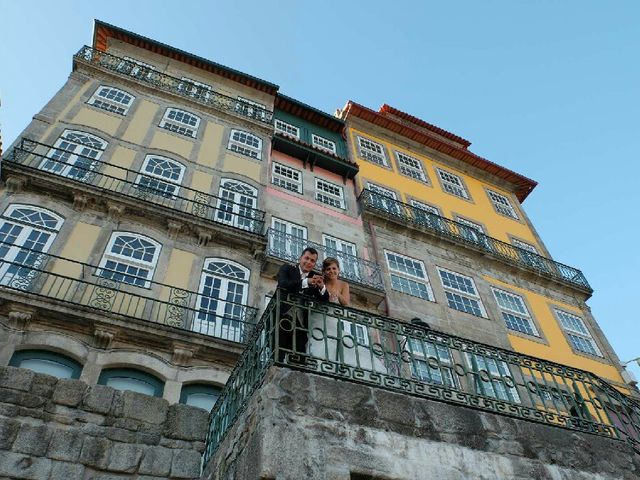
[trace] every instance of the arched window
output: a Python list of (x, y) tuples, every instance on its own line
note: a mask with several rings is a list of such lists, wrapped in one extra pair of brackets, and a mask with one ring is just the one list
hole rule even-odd
[(30, 205), (12, 204), (5, 211), (0, 219), (0, 284), (27, 287), (30, 278), (36, 275), (43, 265), (44, 258), (43, 253), (48, 251), (64, 221), (62, 217), (51, 211), (35, 206)]
[(244, 335), (244, 321), (247, 317), (246, 305), (248, 293), (249, 269), (238, 263), (229, 260), (218, 258), (210, 258), (205, 260), (199, 288), (197, 310), (192, 330), (205, 334), (238, 342), (242, 342)]
[(154, 376), (140, 370), (128, 368), (110, 368), (102, 371), (98, 380), (98, 384), (108, 386), (118, 390), (126, 391), (127, 390), (157, 397), (161, 397), (163, 393), (164, 383), (159, 379)]
[(145, 159), (140, 172), (135, 182), (141, 191), (169, 198), (174, 198), (177, 194), (185, 172), (185, 166), (178, 162), (165, 157), (154, 155), (148, 155)]
[(82, 181), (89, 181), (91, 178), (91, 172), (96, 169), (100, 157), (107, 146), (107, 142), (99, 137), (82, 131), (65, 130), (48, 153), (46, 158), (41, 162), (39, 168), (43, 170), (67, 177)]
[(161, 248), (161, 244), (150, 238), (139, 234), (124, 232), (114, 232), (105, 250), (97, 275), (117, 281), (145, 288), (149, 288)]
[(167, 108), (159, 126), (176, 133), (194, 138), (196, 137), (200, 121), (199, 117), (191, 113), (181, 110), (173, 108)]
[(220, 184), (216, 218), (217, 221), (245, 230), (255, 231), (256, 225), (254, 218), (256, 213), (255, 209), (257, 202), (257, 189), (240, 181), (228, 179), (222, 179)]
[(48, 351), (40, 350), (23, 350), (15, 352), (10, 361), (9, 365), (14, 367), (25, 368), (32, 370), (36, 372), (50, 375), (61, 378), (79, 379), (82, 368), (82, 365), (76, 361), (64, 355)]
[(260, 160), (262, 155), (262, 140), (258, 137), (248, 132), (237, 130), (231, 130), (231, 132), (228, 144), (228, 149), (237, 153)]
[(105, 86), (100, 86), (94, 93), (87, 103), (96, 107), (99, 108), (125, 116), (136, 98), (127, 92), (113, 87)]
[(202, 408), (208, 411), (211, 411), (221, 393), (222, 389), (217, 386), (206, 384), (190, 384), (186, 385), (183, 385), (180, 398), (180, 403), (197, 407)]

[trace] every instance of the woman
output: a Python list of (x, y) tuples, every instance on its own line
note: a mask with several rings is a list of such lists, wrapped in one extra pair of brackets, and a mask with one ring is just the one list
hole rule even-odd
[(349, 283), (339, 279), (340, 269), (339, 261), (335, 258), (331, 257), (327, 257), (322, 264), (322, 273), (324, 277), (324, 282), (328, 292), (329, 292), (329, 301), (333, 303), (339, 303), (340, 305), (347, 306), (350, 304), (350, 300)]

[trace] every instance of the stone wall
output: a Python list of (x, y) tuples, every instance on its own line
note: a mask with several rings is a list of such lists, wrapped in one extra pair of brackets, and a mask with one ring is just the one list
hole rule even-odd
[(191, 479), (199, 477), (201, 457), (207, 426), (207, 411), (180, 404), (171, 405), (165, 400), (131, 392), (122, 392), (101, 385), (90, 386), (78, 380), (59, 379), (20, 368), (0, 367), (0, 478), (45, 480), (50, 479), (78, 480), (153, 479)]
[(272, 366), (265, 380), (205, 468), (202, 479), (293, 480), (436, 480), (499, 479), (592, 480), (615, 479), (629, 480), (640, 478), (640, 456), (623, 442), (602, 437), (484, 412), (440, 402), (413, 397), (363, 385)]

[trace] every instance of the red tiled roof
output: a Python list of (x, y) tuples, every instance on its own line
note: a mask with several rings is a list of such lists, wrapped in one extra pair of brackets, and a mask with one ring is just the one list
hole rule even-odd
[[(412, 140), (457, 159), (469, 165), (484, 171), (508, 182), (515, 186), (515, 194), (522, 203), (535, 187), (537, 182), (488, 160), (473, 153), (465, 147), (471, 144), (463, 139), (436, 127), (424, 122), (424, 126), (420, 124), (421, 120), (414, 121), (406, 119), (411, 122), (449, 139), (453, 137), (458, 138), (454, 142), (468, 144), (464, 147), (458, 146), (414, 127), (410, 126), (384, 114), (384, 112), (390, 113), (394, 111), (411, 118), (416, 118), (385, 105), (381, 109), (380, 113), (349, 100), (342, 113), (342, 118), (347, 120), (348, 116), (352, 115)], [(403, 117), (394, 112), (395, 116)]]

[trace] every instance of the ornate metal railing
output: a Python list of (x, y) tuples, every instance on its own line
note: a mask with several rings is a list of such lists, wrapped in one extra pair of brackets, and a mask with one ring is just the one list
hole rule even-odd
[(152, 177), (144, 172), (131, 170), (117, 165), (104, 162), (78, 154), (63, 155), (64, 151), (23, 137), (18, 145), (12, 149), (6, 157), (7, 162), (18, 164), (29, 169), (37, 170), (37, 176), (53, 175), (67, 179), (75, 183), (89, 185), (102, 191), (112, 192), (146, 202), (176, 210), (197, 218), (229, 226), (256, 234), (263, 232), (265, 212), (213, 195), (176, 184), (159, 177)]
[[(211, 297), (205, 294), (137, 277), (117, 271), (6, 243), (0, 241), (0, 251), (4, 252), (0, 263), (0, 290), (7, 290), (39, 296), (69, 305), (86, 307), (93, 310), (165, 325), (239, 343), (245, 343), (253, 330), (257, 309), (220, 298)], [(137, 286), (133, 283), (142, 284), (146, 287)]]
[(325, 257), (333, 257), (339, 259), (341, 271), (340, 275), (342, 279), (378, 290), (385, 290), (381, 275), (380, 267), (377, 263), (357, 257), (305, 239), (270, 228), (267, 232), (267, 255), (275, 257), (293, 263), (297, 262), (304, 248), (312, 247), (319, 251), (319, 264)]
[(451, 239), (478, 248), (495, 257), (507, 262), (545, 275), (590, 293), (592, 289), (581, 271), (519, 247), (514, 246), (486, 235), (471, 227), (432, 213), (416, 207), (368, 190), (363, 190), (359, 197), (359, 201), (364, 209), (397, 221), (405, 225), (410, 225), (425, 229), (439, 236)]
[(249, 102), (227, 96), (200, 85), (165, 74), (135, 62), (89, 47), (85, 46), (73, 57), (77, 61), (97, 66), (123, 76), (134, 79), (141, 83), (149, 85), (155, 88), (181, 96), (213, 108), (271, 125), (273, 121), (273, 112)]
[(265, 370), (272, 364), (284, 366), (411, 395), (563, 428), (585, 432), (627, 442), (640, 453), (640, 405), (594, 374), (586, 371), (441, 333), (419, 325), (406, 323), (383, 316), (278, 291), (264, 313), (247, 348), (213, 409), (204, 459), (206, 463), (264, 378)]

